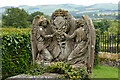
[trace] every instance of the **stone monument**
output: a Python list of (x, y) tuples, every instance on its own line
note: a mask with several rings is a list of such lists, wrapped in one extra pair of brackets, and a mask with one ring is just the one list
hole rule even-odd
[(35, 17), (32, 23), (31, 34), (31, 44), (32, 48), (33, 64), (36, 60), (37, 63), (44, 62), (45, 64), (47, 63), (56, 62), (60, 61), (67, 62), (69, 61), (72, 66), (85, 67), (89, 73), (92, 73), (93, 64), (94, 60), (95, 44), (95, 40), (96, 38), (94, 26), (91, 19), (90, 19), (88, 15), (82, 15), (81, 18), (77, 19), (76, 19), (67, 11), (62, 9), (58, 9), (54, 12), (52, 13), (51, 20), (49, 21), (43, 16), (38, 16), (40, 15), (35, 16)]

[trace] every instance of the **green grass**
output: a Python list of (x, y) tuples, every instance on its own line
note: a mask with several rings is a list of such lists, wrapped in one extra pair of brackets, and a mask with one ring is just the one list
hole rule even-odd
[(102, 65), (98, 65), (94, 67), (93, 70), (93, 78), (118, 78), (118, 68), (117, 67), (113, 67)]

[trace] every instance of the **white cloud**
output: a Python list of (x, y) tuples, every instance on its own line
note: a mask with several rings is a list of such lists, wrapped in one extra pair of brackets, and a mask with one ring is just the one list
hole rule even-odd
[(34, 6), (37, 5), (41, 5), (54, 4), (64, 4), (68, 3), (72, 4), (85, 5), (90, 5), (98, 3), (117, 3), (120, 1), (118, 0), (0, 0), (0, 7), (5, 6), (13, 6), (26, 5)]

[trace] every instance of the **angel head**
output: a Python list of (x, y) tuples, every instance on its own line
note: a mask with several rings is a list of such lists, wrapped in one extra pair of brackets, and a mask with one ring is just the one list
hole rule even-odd
[(45, 16), (41, 16), (39, 22), (38, 21), (39, 25), (40, 26), (47, 27), (47, 26), (49, 23), (47, 19), (45, 18), (43, 17)]
[(84, 22), (83, 19), (76, 19), (76, 22), (75, 20), (77, 28), (82, 27), (84, 26)]

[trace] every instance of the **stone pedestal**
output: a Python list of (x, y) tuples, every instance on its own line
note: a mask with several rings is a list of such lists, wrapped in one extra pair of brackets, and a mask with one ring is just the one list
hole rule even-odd
[[(41, 75), (34, 75), (36, 76), (31, 75), (23, 74), (18, 75), (7, 78), (6, 80), (60, 80), (56, 78), (59, 74), (55, 73), (45, 73)], [(62, 80), (62, 79), (61, 78), (61, 80)]]

